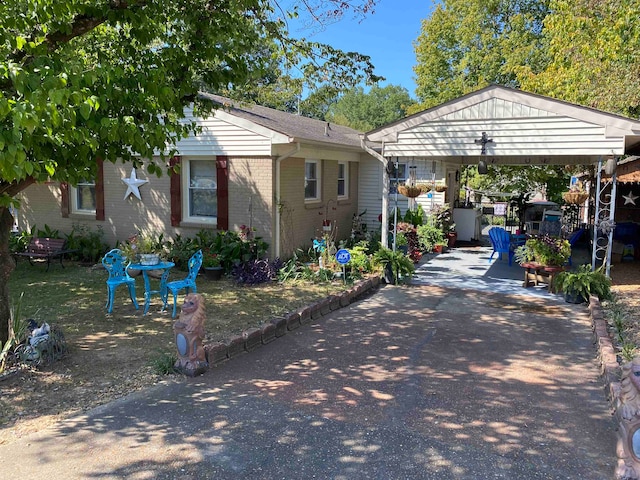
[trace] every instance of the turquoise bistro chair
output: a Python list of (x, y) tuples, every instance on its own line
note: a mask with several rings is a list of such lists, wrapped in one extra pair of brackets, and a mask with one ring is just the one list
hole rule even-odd
[(116, 288), (120, 285), (126, 285), (128, 289), (130, 297), (137, 311), (139, 307), (136, 299), (135, 286), (135, 278), (130, 277), (127, 272), (127, 268), (130, 262), (127, 261), (120, 249), (112, 249), (102, 258), (102, 264), (108, 272), (109, 276), (106, 282), (108, 295), (106, 306), (108, 313), (112, 313)]
[(177, 311), (177, 295), (180, 290), (185, 289), (187, 293), (197, 293), (196, 278), (202, 264), (203, 258), (202, 250), (199, 250), (191, 256), (188, 262), (188, 266), (189, 272), (186, 278), (177, 281), (167, 282), (166, 287), (164, 290), (164, 303), (163, 310), (165, 310), (167, 305), (169, 293), (170, 291), (173, 296), (173, 309), (172, 318), (175, 318)]

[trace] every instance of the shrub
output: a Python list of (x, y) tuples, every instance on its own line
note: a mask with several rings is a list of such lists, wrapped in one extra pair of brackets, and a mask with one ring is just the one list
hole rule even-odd
[(109, 245), (103, 240), (104, 236), (104, 232), (101, 226), (97, 226), (97, 231), (90, 231), (88, 226), (84, 225), (74, 225), (70, 233), (65, 235), (67, 248), (78, 251), (73, 254), (73, 258), (83, 262), (98, 262), (105, 252), (109, 250)]
[(231, 273), (235, 281), (240, 284), (246, 284), (251, 285), (269, 282), (276, 278), (278, 271), (282, 268), (283, 264), (278, 258), (272, 262), (262, 259), (253, 259), (234, 266)]
[(417, 235), (420, 248), (425, 252), (432, 252), (436, 244), (446, 244), (445, 235), (441, 229), (431, 224), (426, 224), (417, 228)]

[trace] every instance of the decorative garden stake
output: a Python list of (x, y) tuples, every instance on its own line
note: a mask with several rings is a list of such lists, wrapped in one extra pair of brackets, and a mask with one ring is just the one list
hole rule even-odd
[(619, 423), (617, 448), (618, 464), (616, 471), (616, 478), (623, 480), (635, 480), (640, 479), (640, 356), (622, 366), (622, 376), (620, 393), (616, 413), (616, 417)]
[(203, 373), (208, 369), (208, 364), (203, 344), (203, 340), (205, 336), (204, 324), (206, 319), (206, 314), (204, 300), (202, 295), (193, 293), (187, 295), (181, 309), (180, 317), (174, 324), (173, 328), (175, 336), (175, 341), (178, 352), (178, 359), (174, 365), (176, 369), (182, 373), (192, 377)]

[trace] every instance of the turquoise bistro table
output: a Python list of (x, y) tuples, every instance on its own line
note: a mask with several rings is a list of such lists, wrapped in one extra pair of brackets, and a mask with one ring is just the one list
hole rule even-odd
[[(151, 297), (154, 294), (158, 294), (164, 300), (167, 294), (167, 286), (166, 288), (167, 281), (170, 271), (175, 265), (175, 263), (166, 261), (161, 261), (160, 263), (153, 265), (145, 265), (137, 263), (129, 265), (128, 270), (140, 270), (143, 276), (145, 291), (144, 296), (145, 302), (143, 314), (147, 313), (149, 309)], [(159, 290), (152, 290), (149, 277), (148, 272), (154, 270), (164, 270), (160, 278)]]

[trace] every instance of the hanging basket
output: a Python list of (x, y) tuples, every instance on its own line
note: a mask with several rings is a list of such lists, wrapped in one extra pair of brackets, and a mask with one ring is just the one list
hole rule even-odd
[(410, 198), (414, 198), (426, 192), (423, 185), (410, 186), (404, 185), (399, 185), (398, 188), (398, 192), (404, 196)]
[(438, 192), (445, 192), (447, 190), (447, 186), (445, 185), (436, 185), (435, 187), (435, 191)]
[(583, 204), (587, 200), (589, 195), (587, 193), (577, 192), (563, 192), (563, 198), (566, 203), (573, 204)]

